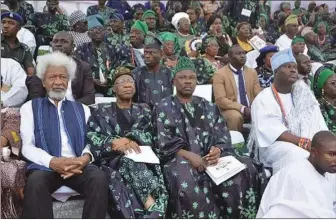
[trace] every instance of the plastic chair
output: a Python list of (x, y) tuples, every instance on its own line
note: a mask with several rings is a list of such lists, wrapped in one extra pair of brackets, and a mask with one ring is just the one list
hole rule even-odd
[(61, 187), (52, 194), (52, 197), (59, 201), (64, 202), (68, 200), (71, 196), (74, 196), (81, 195), (72, 189), (66, 186), (63, 186)]
[[(205, 85), (197, 85), (193, 94), (195, 96), (197, 96), (205, 99), (211, 102), (212, 102), (212, 84), (207, 84)], [(176, 95), (176, 87), (174, 87), (174, 95)]]
[(249, 156), (248, 155), (249, 152), (245, 143), (245, 140), (242, 134), (243, 133), (241, 133), (237, 131), (230, 131), (231, 141), (232, 144), (235, 149), (239, 155), (245, 156)]

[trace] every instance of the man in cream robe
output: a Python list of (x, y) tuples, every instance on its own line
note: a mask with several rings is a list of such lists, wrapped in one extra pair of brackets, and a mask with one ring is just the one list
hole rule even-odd
[[(290, 49), (277, 52), (271, 59), (272, 70), (275, 74), (274, 83), (271, 87), (265, 89), (257, 96), (252, 105), (251, 113), (252, 117), (252, 128), (249, 143), (250, 152), (267, 167), (273, 168), (273, 174), (286, 165), (299, 159), (308, 158), (310, 152), (305, 149), (298, 146), (301, 138), (305, 138), (311, 140), (315, 133), (322, 130), (328, 130), (322, 115), (317, 101), (307, 85), (301, 81), (297, 81), (298, 77), (296, 66), (296, 61)], [(278, 103), (273, 90), (273, 86), (276, 88), (281, 104)], [(281, 92), (280, 89), (286, 87), (288, 92)], [(283, 111), (284, 111), (287, 116), (283, 117)], [(280, 109), (282, 104), (283, 110)]]
[(335, 182), (335, 178), (332, 183), (326, 176), (326, 171), (329, 177), (335, 176), (336, 168), (336, 157), (331, 155), (336, 155), (336, 136), (328, 131), (320, 131), (313, 137), (311, 154), (308, 160), (302, 159), (286, 167), (273, 176), (268, 184), (263, 196), (256, 218), (336, 218), (335, 205), (336, 199)]

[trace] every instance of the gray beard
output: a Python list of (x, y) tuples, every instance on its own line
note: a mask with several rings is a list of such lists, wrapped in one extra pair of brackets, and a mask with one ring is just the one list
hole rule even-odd
[(61, 92), (49, 91), (48, 94), (49, 98), (54, 99), (52, 100), (60, 101), (65, 98), (66, 92), (66, 90), (65, 90)]

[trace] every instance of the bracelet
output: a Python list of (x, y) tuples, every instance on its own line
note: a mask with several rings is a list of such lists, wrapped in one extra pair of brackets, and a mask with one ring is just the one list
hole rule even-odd
[(311, 141), (309, 140), (311, 139), (305, 138), (300, 138), (300, 140), (298, 144), (299, 147), (305, 149), (306, 151)]

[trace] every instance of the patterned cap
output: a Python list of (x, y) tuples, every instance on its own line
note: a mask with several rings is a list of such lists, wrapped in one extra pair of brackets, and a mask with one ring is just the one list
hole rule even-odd
[(5, 19), (3, 18), (8, 18), (13, 19), (20, 23), (20, 24), (24, 24), (22, 23), (24, 22), (22, 17), (17, 13), (13, 12), (6, 12), (2, 14), (1, 15), (1, 20)]
[(69, 16), (69, 22), (71, 27), (76, 24), (76, 23), (80, 21), (88, 19), (87, 18), (86, 16), (82, 11), (78, 10), (74, 12)]
[(145, 48), (160, 49), (161, 49), (163, 44), (161, 40), (157, 37), (156, 37), (154, 33), (150, 32), (149, 31), (145, 38)]
[(280, 51), (276, 53), (272, 56), (271, 61), (272, 71), (275, 73), (278, 68), (284, 64), (293, 62), (296, 63), (297, 63), (295, 57), (294, 57), (291, 49), (286, 49), (281, 51)]
[(176, 73), (180, 72), (184, 70), (190, 70), (195, 72), (196, 74), (196, 68), (193, 62), (189, 57), (181, 56), (178, 60), (178, 61), (175, 68), (173, 72), (175, 78)]
[(122, 14), (114, 12), (114, 14), (113, 12), (110, 16), (110, 20), (113, 20), (124, 21), (124, 16)]
[(104, 21), (103, 17), (97, 14), (96, 15), (92, 15), (87, 17), (88, 23), (88, 28), (89, 30), (94, 28), (97, 27), (103, 27), (104, 25)]
[(135, 68), (129, 65), (124, 65), (126, 66), (120, 66), (116, 68), (114, 76), (112, 80), (112, 86), (118, 78), (124, 75), (128, 75), (132, 77), (133, 78), (132, 72), (131, 71)]

